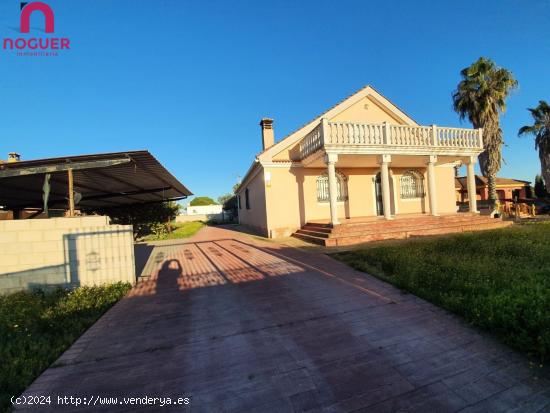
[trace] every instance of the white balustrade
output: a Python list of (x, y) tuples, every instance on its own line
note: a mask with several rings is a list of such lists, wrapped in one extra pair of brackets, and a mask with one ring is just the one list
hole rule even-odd
[(437, 127), (437, 138), (441, 146), (457, 148), (478, 148), (482, 147), (479, 131), (474, 129), (450, 128)]
[(407, 146), (433, 146), (432, 131), (432, 127), (424, 126), (393, 125), (392, 125), (389, 128), (390, 134), (388, 141), (388, 145)]
[(300, 143), (300, 154), (302, 160), (315, 152), (323, 146), (323, 140), (321, 124), (317, 126), (304, 137)]
[(325, 143), (330, 144), (336, 144), (379, 145), (383, 144), (383, 129), (384, 125), (380, 124), (355, 123), (351, 122), (328, 122), (327, 127), (327, 134), (325, 137)]
[(446, 149), (453, 150), (475, 150), (483, 148), (481, 130), (432, 126), (401, 125), (389, 124), (377, 124), (353, 122), (329, 122), (325, 120), (308, 133), (300, 144), (300, 153), (302, 159), (312, 154), (326, 145), (361, 147), (365, 146), (374, 147), (378, 146), (429, 148), (438, 147), (440, 151)]

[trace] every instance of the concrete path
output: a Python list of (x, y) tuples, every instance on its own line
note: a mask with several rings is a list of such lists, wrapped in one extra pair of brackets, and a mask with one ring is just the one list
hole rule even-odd
[[(140, 284), (87, 332), (27, 390), (26, 394), (80, 396), (95, 407), (69, 406), (64, 410), (116, 411), (277, 412), (309, 411), (314, 412), (550, 412), (550, 382), (539, 367), (530, 365), (526, 359), (465, 325), (455, 317), (411, 295), (407, 295), (380, 281), (350, 269), (326, 256), (253, 239), (233, 231), (216, 228), (206, 228), (186, 243), (165, 244), (155, 247), (145, 267), (151, 279)], [(125, 405), (121, 397), (188, 397), (191, 404), (165, 407)], [(116, 406), (100, 406), (98, 396), (118, 397)], [(60, 411), (60, 405), (51, 405), (50, 410)], [(49, 411), (43, 405), (38, 411)]]

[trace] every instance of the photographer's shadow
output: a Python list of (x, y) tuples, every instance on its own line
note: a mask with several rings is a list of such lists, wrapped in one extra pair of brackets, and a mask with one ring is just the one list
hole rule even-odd
[(157, 292), (161, 292), (179, 291), (179, 286), (178, 281), (183, 274), (183, 270), (180, 262), (176, 259), (171, 259), (165, 261), (159, 271), (158, 275), (156, 288)]

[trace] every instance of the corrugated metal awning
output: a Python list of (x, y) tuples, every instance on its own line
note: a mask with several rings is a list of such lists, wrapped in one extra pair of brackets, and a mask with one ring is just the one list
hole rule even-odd
[(46, 174), (50, 174), (50, 191), (48, 204), (50, 208), (66, 208), (68, 201), (68, 170), (71, 169), (74, 177), (74, 191), (81, 195), (81, 200), (75, 207), (82, 210), (183, 199), (193, 194), (171, 174), (147, 151), (130, 151), (111, 153), (41, 159), (0, 164), (0, 205), (8, 209), (39, 208), (43, 207), (43, 187)]

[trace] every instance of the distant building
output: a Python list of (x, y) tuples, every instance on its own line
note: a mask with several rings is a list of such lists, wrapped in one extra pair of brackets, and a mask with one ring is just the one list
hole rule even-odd
[[(528, 189), (530, 186), (530, 181), (526, 181), (507, 178), (497, 177), (496, 180), (496, 186), (498, 199), (502, 201), (514, 199), (515, 195), (520, 199), (524, 199), (528, 197)], [(485, 201), (489, 199), (489, 192), (487, 178), (479, 175), (475, 175), (476, 189), (476, 194), (477, 200)], [(458, 202), (468, 202), (467, 180), (466, 177), (455, 177), (455, 184), (456, 196)]]
[(203, 215), (222, 214), (222, 205), (215, 204), (213, 205), (206, 205), (196, 206), (188, 205), (184, 207), (182, 215)]
[(179, 223), (198, 221), (211, 221), (224, 222), (226, 221), (226, 217), (223, 211), (223, 205), (214, 204), (212, 205), (206, 205), (194, 206), (188, 205), (184, 206), (180, 215), (176, 216), (175, 221)]

